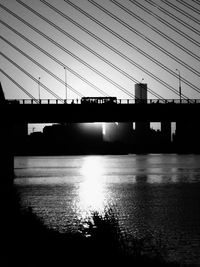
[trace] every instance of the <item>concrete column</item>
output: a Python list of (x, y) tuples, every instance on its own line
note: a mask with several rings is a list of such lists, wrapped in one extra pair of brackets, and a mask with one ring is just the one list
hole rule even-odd
[[(2, 195), (11, 189), (13, 183), (14, 175), (14, 156), (12, 152), (13, 150), (13, 137), (12, 139), (13, 127), (12, 122), (8, 121), (8, 120), (4, 111), (4, 109), (2, 109), (0, 113), (1, 114), (1, 118), (0, 139), (0, 167), (1, 165), (0, 172), (0, 178), (1, 176), (0, 185), (0, 194)], [(6, 105), (6, 101), (2, 87), (0, 82), (0, 107), (2, 107)]]
[(8, 189), (12, 186), (14, 177), (14, 164), (13, 145), (12, 134), (13, 128), (11, 123), (7, 122), (8, 123), (3, 123), (2, 127), (1, 125), (0, 138), (0, 144), (1, 148), (0, 150), (1, 174), (1, 189), (4, 191)]

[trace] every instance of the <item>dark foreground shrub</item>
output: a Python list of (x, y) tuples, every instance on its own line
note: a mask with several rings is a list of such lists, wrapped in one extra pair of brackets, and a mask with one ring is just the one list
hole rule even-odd
[(20, 209), (18, 198), (14, 196), (4, 211), (2, 219), (3, 223), (1, 238), (3, 244), (2, 255), (6, 263), (2, 266), (51, 266), (95, 266), (98, 264), (101, 266), (147, 266), (151, 265), (155, 267), (160, 266), (179, 266), (175, 264), (167, 264), (158, 253), (152, 258), (142, 253), (145, 240), (138, 240), (134, 239), (127, 241), (127, 237), (120, 228), (119, 221), (115, 212), (111, 209), (107, 209), (103, 215), (93, 211), (91, 218), (84, 222), (84, 226), (80, 225), (79, 231), (74, 233), (68, 232), (64, 233), (60, 233), (52, 229), (48, 229), (30, 209), (23, 211)]

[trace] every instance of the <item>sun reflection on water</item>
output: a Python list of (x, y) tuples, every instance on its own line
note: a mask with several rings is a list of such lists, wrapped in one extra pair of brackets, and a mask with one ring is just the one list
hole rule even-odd
[(103, 213), (103, 212), (105, 208), (106, 196), (104, 171), (104, 167), (102, 162), (99, 157), (92, 156), (88, 156), (85, 160), (81, 169), (82, 182), (79, 184), (78, 195), (77, 207), (78, 211), (78, 215), (79, 219), (83, 220), (87, 218), (88, 217), (90, 217), (92, 212), (96, 212)]

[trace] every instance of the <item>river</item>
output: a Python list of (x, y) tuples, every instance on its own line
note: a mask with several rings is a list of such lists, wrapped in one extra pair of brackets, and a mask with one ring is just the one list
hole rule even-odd
[(175, 260), (181, 263), (200, 264), (200, 155), (155, 154), (137, 155), (130, 155), (80, 156), (52, 156), (44, 157), (38, 156), (15, 157), (15, 178), (14, 183), (20, 196), (22, 208), (32, 207), (33, 212), (42, 220), (47, 227), (55, 229), (60, 232), (78, 231), (91, 216), (95, 210), (101, 214), (110, 208), (117, 216), (122, 232), (140, 239), (147, 236), (151, 236), (157, 245), (161, 247), (169, 261)]

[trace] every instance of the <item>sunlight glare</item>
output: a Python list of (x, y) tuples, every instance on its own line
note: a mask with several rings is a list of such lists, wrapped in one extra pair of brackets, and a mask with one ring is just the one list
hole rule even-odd
[(95, 122), (96, 125), (101, 125), (102, 127), (102, 134), (105, 135), (106, 133), (106, 123), (104, 122)]
[(79, 208), (82, 213), (83, 218), (85, 213), (86, 214), (91, 211), (96, 211), (103, 212), (104, 209), (105, 193), (103, 174), (103, 166), (100, 160), (100, 158), (91, 156), (93, 157), (87, 157), (84, 162), (81, 171), (82, 176), (83, 174), (83, 180), (79, 188)]

